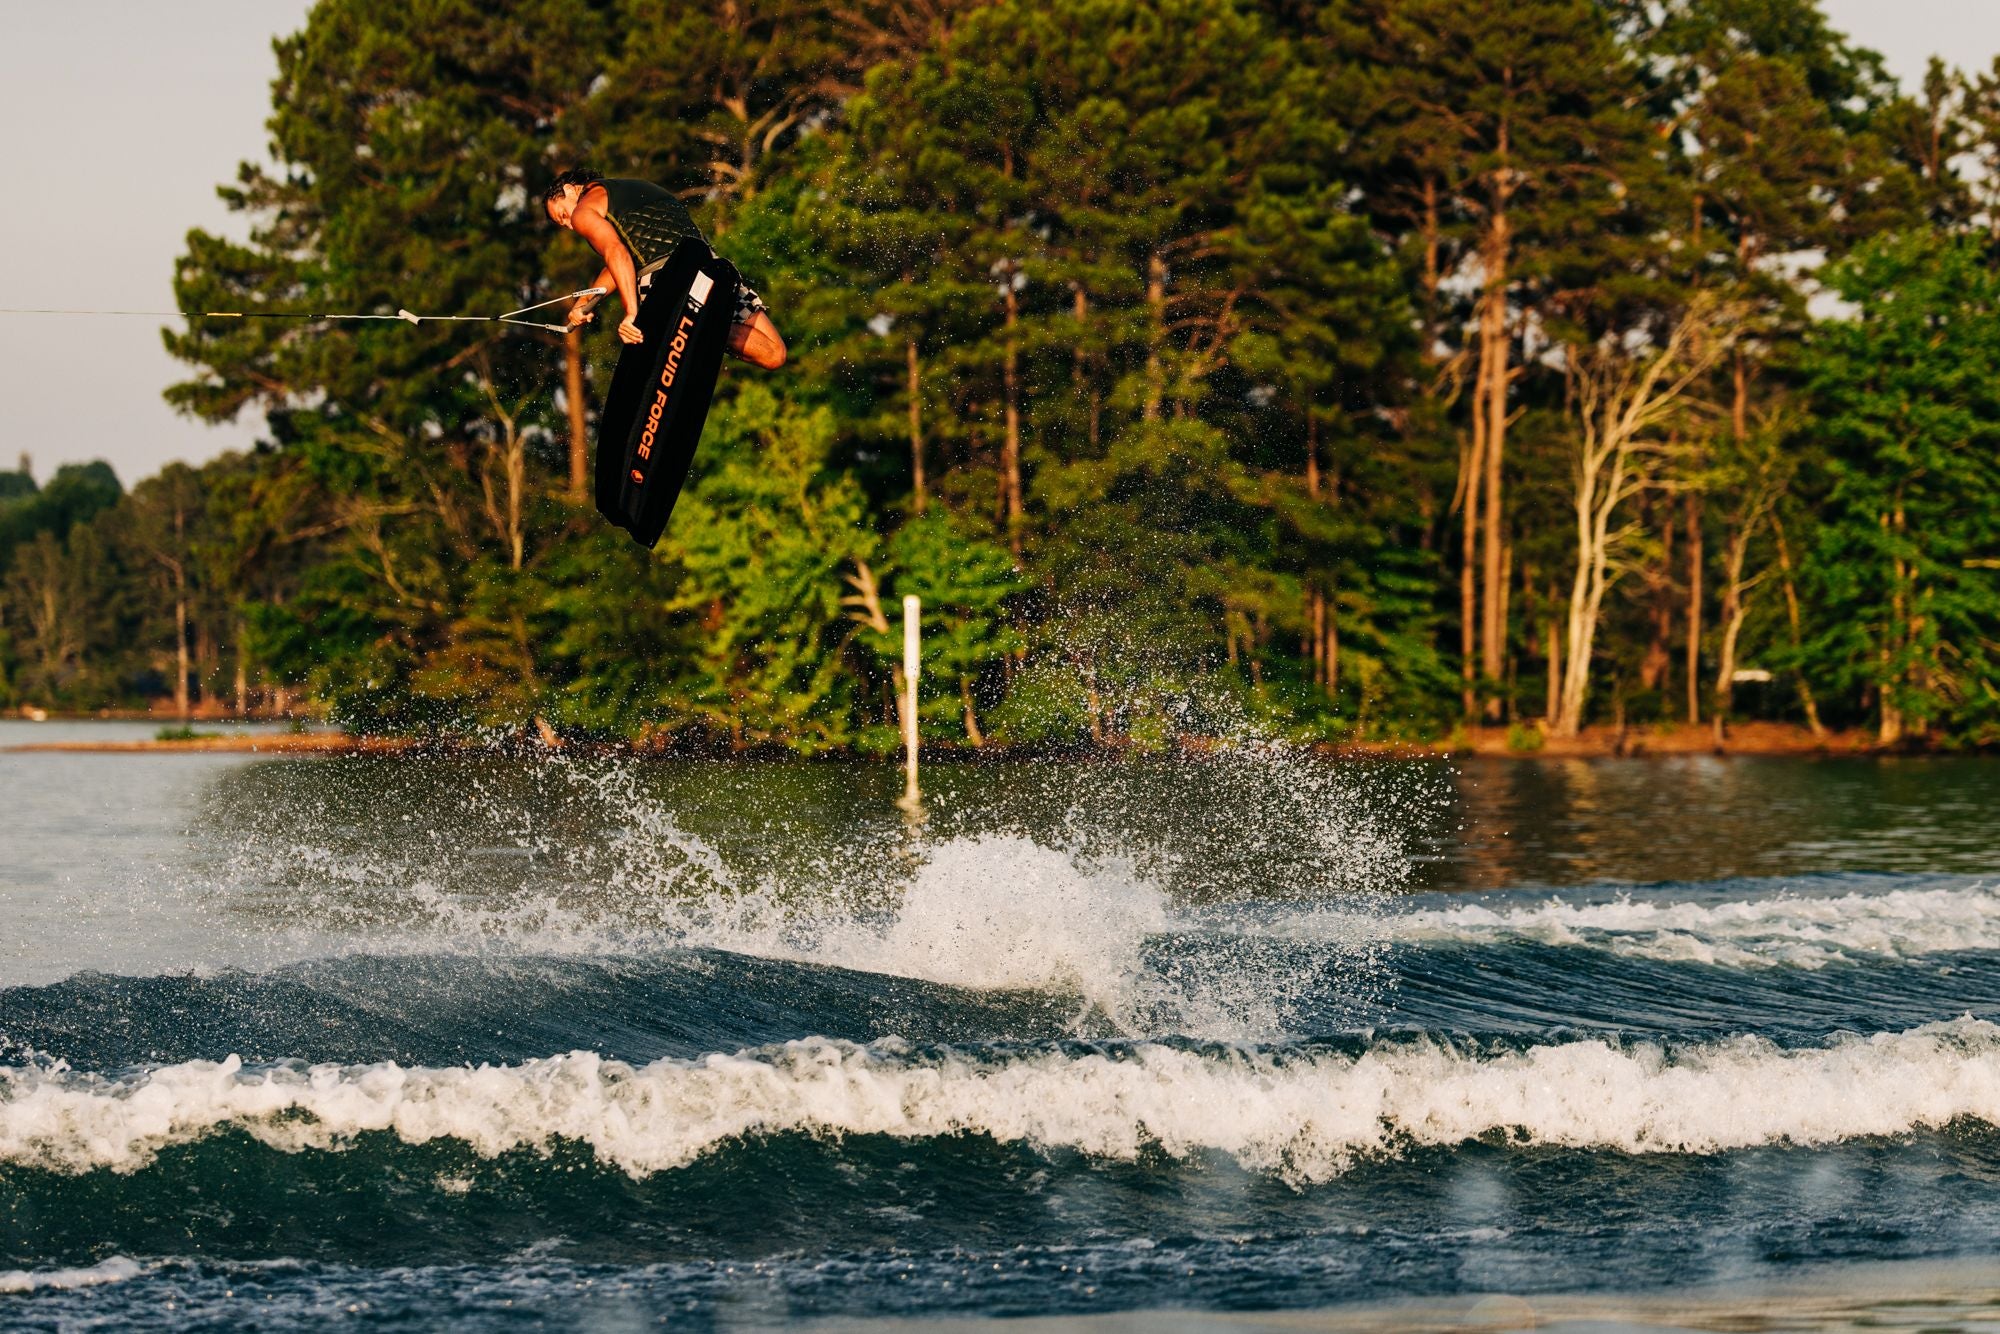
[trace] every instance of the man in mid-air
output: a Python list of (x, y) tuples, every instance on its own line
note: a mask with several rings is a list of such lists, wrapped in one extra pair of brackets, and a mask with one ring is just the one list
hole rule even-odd
[[(635, 322), (641, 300), (656, 271), (664, 266), (682, 240), (707, 241), (679, 197), (652, 182), (626, 178), (606, 178), (586, 169), (569, 169), (558, 175), (545, 192), (545, 208), (553, 222), (582, 236), (597, 252), (605, 265), (592, 286), (617, 292), (624, 311), (616, 335), (629, 346), (643, 342), (643, 335)], [(759, 295), (746, 284), (738, 286), (735, 319), (727, 342), (730, 353), (762, 369), (776, 370), (786, 362), (787, 348)], [(568, 321), (573, 328), (592, 319), (599, 296), (586, 296), (570, 309)]]

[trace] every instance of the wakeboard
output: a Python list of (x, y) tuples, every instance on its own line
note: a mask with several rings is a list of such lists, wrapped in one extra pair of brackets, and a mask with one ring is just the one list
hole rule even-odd
[(599, 419), (595, 480), (596, 503), (599, 511), (648, 549), (658, 544), (685, 483), (705, 423), (735, 315), (738, 272), (698, 240), (684, 240), (655, 277), (635, 320), (645, 340), (626, 347), (615, 367)]

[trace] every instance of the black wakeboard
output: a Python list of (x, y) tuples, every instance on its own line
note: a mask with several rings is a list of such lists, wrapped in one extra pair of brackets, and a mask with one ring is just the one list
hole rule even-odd
[(738, 274), (729, 262), (713, 255), (702, 241), (683, 240), (653, 281), (635, 320), (645, 341), (625, 348), (614, 370), (599, 421), (595, 486), (597, 509), (648, 549), (659, 541), (686, 480), (707, 416), (735, 312)]

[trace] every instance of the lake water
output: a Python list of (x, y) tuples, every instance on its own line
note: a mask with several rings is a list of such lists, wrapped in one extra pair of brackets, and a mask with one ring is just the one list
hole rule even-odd
[[(628, 762), (501, 754), (401, 760), (0, 752), (0, 1327), (712, 1328), (997, 1316), (1142, 1328), (1300, 1328), (1992, 1328), (2000, 1298), (2000, 765), (1984, 760), (1335, 762), (1249, 745), (1194, 759), (937, 765), (921, 818), (898, 811), (886, 765)], [(0, 746), (52, 738), (52, 726), (0, 723)]]

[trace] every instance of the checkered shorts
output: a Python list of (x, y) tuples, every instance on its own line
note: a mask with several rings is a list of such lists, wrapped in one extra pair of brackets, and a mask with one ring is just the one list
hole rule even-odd
[[(751, 324), (759, 314), (767, 313), (768, 308), (757, 291), (739, 280), (733, 323), (746, 325)], [(656, 273), (649, 271), (638, 276), (637, 289), (639, 298), (643, 302)]]

